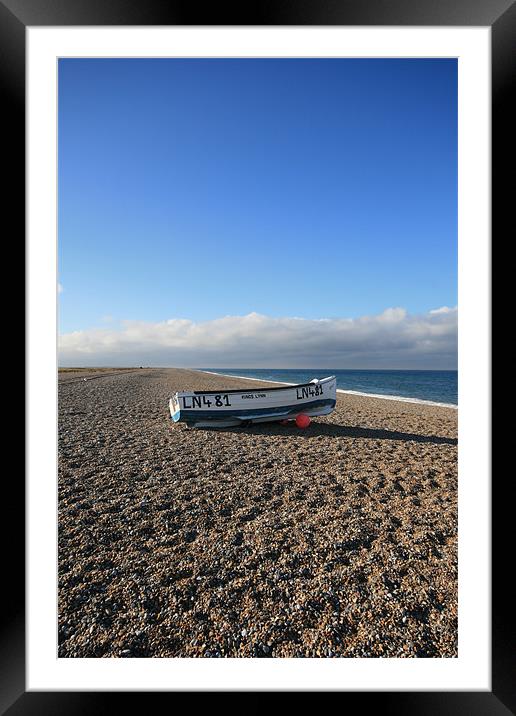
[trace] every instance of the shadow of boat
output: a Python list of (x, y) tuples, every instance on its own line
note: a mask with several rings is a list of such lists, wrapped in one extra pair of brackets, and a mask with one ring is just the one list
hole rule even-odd
[(318, 437), (382, 440), (450, 445), (458, 445), (458, 439), (454, 438), (432, 435), (425, 435), (385, 429), (346, 426), (333, 423), (324, 423), (315, 421), (307, 428), (301, 431), (293, 422), (286, 425), (281, 425), (277, 423), (268, 423), (245, 425), (237, 427), (217, 428), (204, 428), (211, 431), (215, 430), (219, 432), (253, 435), (275, 435), (284, 437), (293, 435), (307, 439)]

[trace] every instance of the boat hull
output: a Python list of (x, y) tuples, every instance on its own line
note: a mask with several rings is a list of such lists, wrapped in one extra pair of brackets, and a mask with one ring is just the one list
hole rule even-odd
[(302, 413), (312, 417), (330, 414), (336, 405), (336, 380), (334, 376), (319, 380), (314, 380), (307, 384), (287, 386), (279, 388), (271, 388), (244, 390), (185, 392), (176, 393), (169, 401), (171, 417), (174, 422), (185, 422), (192, 426), (201, 428), (212, 427), (227, 427), (266, 422), (294, 419)]

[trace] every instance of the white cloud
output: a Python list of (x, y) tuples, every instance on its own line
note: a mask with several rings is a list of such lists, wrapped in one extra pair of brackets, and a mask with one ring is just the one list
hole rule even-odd
[(190, 367), (262, 367), (405, 368), (455, 368), (457, 359), (457, 308), (440, 308), (421, 315), (411, 315), (401, 308), (390, 308), (378, 315), (352, 319), (346, 318), (329, 319), (275, 318), (255, 313), (242, 316), (228, 316), (200, 323), (177, 318), (161, 322), (123, 321), (120, 328), (98, 328), (64, 334), (60, 338), (60, 364), (66, 365), (162, 365)]
[(445, 306), (443, 306), (443, 307), (429, 311), (431, 312), (428, 313), (433, 314), (440, 314), (449, 313), (457, 310), (457, 308), (452, 308)]

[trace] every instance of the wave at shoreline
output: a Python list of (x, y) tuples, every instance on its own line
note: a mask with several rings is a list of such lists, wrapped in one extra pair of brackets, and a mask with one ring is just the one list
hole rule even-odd
[[(375, 398), (400, 402), (405, 402), (432, 406), (449, 408), (457, 410), (459, 406), (452, 403), (447, 403), (409, 397), (371, 393), (337, 388), (337, 393), (347, 394), (359, 396)], [(199, 372), (226, 377), (241, 379), (251, 380), (264, 383), (272, 383), (284, 385), (295, 385), (295, 383), (289, 383), (282, 381), (263, 379), (246, 376), (222, 373), (207, 370), (195, 369)]]

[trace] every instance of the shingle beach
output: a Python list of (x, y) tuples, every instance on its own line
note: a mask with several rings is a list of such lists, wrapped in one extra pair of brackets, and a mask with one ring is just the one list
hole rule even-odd
[(179, 369), (117, 370), (59, 373), (59, 653), (61, 657), (457, 657), (457, 410), (450, 408), (338, 393), (337, 409), (328, 417), (315, 418), (307, 430), (272, 423), (243, 428), (196, 430), (171, 422), (167, 401), (174, 391), (256, 387), (257, 382)]

